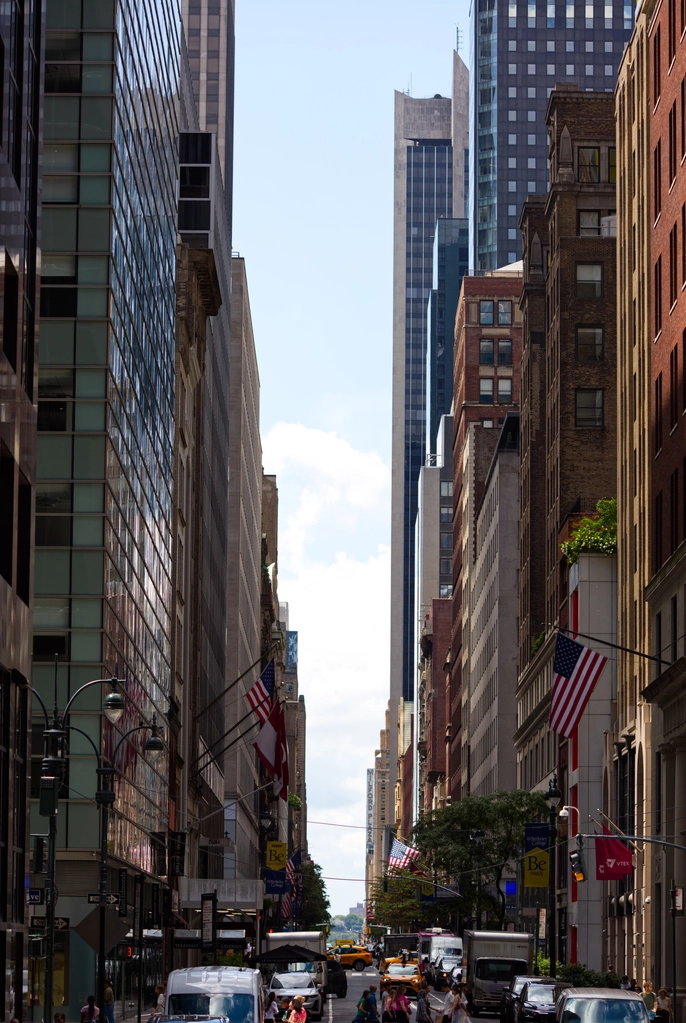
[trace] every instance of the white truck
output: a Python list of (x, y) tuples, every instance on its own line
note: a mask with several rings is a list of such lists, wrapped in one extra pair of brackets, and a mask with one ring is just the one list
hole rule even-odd
[[(267, 933), (266, 938), (267, 951), (272, 951), (282, 945), (288, 944), (301, 946), (325, 956), (327, 955), (326, 940), (326, 934), (322, 931), (289, 931)], [(280, 971), (306, 971), (312, 974), (322, 997), (322, 1006), (328, 991), (329, 977), (326, 961), (313, 963), (282, 965), (276, 968)]]
[(526, 933), (483, 931), (466, 931), (463, 937), (464, 943), (463, 974), (467, 987), (467, 999), (470, 1012), (475, 1016), (482, 1012), (499, 1013), (502, 994), (514, 976), (531, 974), (533, 959), (534, 940), (533, 935)]

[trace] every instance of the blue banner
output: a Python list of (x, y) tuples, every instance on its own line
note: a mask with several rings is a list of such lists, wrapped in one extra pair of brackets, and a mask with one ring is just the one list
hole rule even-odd
[(272, 895), (282, 895), (290, 892), (290, 886), (286, 877), (286, 869), (281, 870), (266, 870), (265, 885), (265, 894)]
[(292, 670), (297, 668), (298, 658), (298, 631), (288, 631), (286, 634), (287, 641), (286, 646), (286, 670)]

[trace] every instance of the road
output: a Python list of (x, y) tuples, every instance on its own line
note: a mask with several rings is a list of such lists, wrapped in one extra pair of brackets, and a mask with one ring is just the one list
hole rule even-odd
[[(323, 1017), (323, 1023), (351, 1023), (356, 1014), (356, 1007), (364, 989), (369, 988), (370, 984), (377, 984), (377, 1002), (380, 1011), (380, 975), (374, 967), (369, 967), (360, 973), (352, 970), (346, 972), (348, 983), (348, 990), (346, 999), (341, 999), (335, 996), (328, 998)], [(434, 1023), (441, 1023), (442, 1019), (443, 996), (440, 996), (432, 990), (429, 995)], [(414, 999), (411, 999), (411, 1021), (415, 1020)]]

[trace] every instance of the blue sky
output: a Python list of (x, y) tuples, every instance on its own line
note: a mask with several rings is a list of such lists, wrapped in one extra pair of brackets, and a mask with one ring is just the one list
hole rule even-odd
[[(236, 0), (236, 81), (233, 245), (245, 257), (261, 381), (261, 422), (265, 471), (277, 473), (280, 497), (279, 598), (289, 603), (291, 628), (299, 630), (300, 684), (308, 709), (307, 782), (310, 820), (363, 825), (366, 769), (371, 766), (388, 694), (392, 297), (393, 93), (411, 88), (412, 96), (450, 95), (452, 50), (458, 24), (465, 41), (460, 54), (467, 60), (468, 2), (388, 0)], [(364, 831), (311, 824), (309, 831), (310, 852), (328, 877), (364, 877)], [(362, 883), (327, 881), (333, 912), (345, 912), (365, 896)]]

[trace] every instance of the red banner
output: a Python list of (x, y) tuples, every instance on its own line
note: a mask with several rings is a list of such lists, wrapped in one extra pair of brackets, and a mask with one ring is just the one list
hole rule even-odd
[[(633, 870), (632, 855), (629, 849), (618, 839), (614, 837), (601, 838), (597, 836), (595, 840), (596, 856), (596, 879), (605, 881), (622, 879)], [(611, 832), (603, 826), (603, 835), (611, 835)]]

